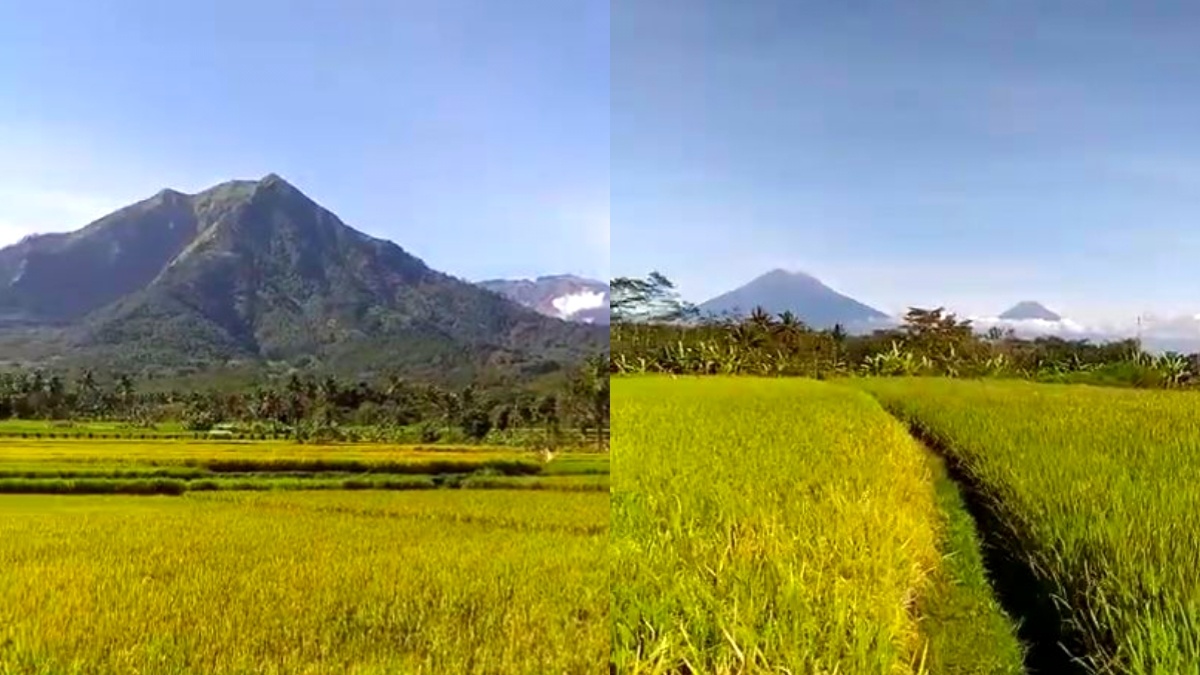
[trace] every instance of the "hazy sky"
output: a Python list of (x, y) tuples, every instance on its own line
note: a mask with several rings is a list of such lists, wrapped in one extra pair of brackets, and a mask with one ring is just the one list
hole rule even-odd
[(31, 232), (73, 230), (119, 206), (150, 196), (165, 186), (194, 192), (222, 180), (278, 173), (360, 230), (394, 240), (435, 267), (470, 279), (569, 272), (608, 277), (609, 177), (609, 4), (603, 0), (226, 0), (192, 3), (170, 1), (0, 0), (0, 243), (10, 243)]
[(1200, 311), (1200, 4), (1156, 3), (1050, 3), (1031, 0), (878, 2), (614, 0), (612, 20), (612, 152), (613, 274), (639, 275), (656, 268), (675, 280), (689, 299), (702, 301), (776, 267), (805, 270), (852, 296), (892, 313), (914, 305), (944, 304), (965, 314), (994, 315), (1021, 299), (1036, 299), (1073, 318), (1130, 322), (1139, 311), (1173, 316)]

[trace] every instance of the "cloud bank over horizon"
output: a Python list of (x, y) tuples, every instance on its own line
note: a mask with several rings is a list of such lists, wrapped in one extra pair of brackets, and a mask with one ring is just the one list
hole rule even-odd
[(1012, 329), (1017, 336), (1028, 338), (1052, 336), (1070, 340), (1086, 339), (1095, 342), (1120, 340), (1140, 337), (1146, 348), (1155, 351), (1200, 351), (1200, 314), (1171, 316), (1147, 314), (1129, 322), (1081, 322), (1065, 317), (1057, 321), (1037, 319), (1010, 320), (992, 316), (968, 316), (978, 331), (983, 332), (995, 326), (1004, 329)]

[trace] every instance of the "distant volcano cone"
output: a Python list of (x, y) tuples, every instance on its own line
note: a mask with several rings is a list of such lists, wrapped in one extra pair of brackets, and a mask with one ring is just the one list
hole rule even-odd
[(836, 324), (845, 326), (862, 324), (889, 319), (886, 314), (835, 291), (808, 274), (777, 269), (760, 276), (741, 287), (705, 302), (699, 306), (700, 312), (721, 315), (745, 316), (758, 306), (773, 314), (791, 312), (807, 325), (817, 328), (830, 328)]
[(1023, 301), (1018, 303), (1003, 313), (999, 315), (999, 318), (1005, 320), (1029, 320), (1062, 321), (1062, 316), (1048, 309), (1040, 303), (1033, 301)]

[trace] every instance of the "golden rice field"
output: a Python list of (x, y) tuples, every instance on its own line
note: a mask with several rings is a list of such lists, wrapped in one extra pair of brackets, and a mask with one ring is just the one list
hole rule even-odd
[(869, 396), (855, 390), (805, 380), (655, 377), (618, 379), (613, 385), (612, 604), (612, 670), (622, 673), (1021, 673), (1022, 653), (1011, 625), (988, 588), (972, 523), (941, 465)]
[(1200, 490), (1200, 395), (1193, 392), (1144, 391), (992, 380), (869, 379), (832, 383), (744, 378), (619, 379), (614, 388), (614, 438), (612, 664), (616, 672), (1017, 673), (1175, 674), (1200, 672)]
[[(0, 481), (30, 492), (47, 486), (97, 488), (115, 482), (173, 481), (189, 485), (225, 481), (220, 490), (188, 489), (168, 496), (0, 494), (0, 674), (369, 673), (600, 673), (609, 650), (607, 457), (564, 454), (547, 463), (502, 451), (424, 452), (406, 448), (342, 447), (316, 448), (283, 444), (90, 443), (43, 441), (0, 448), (0, 475), (21, 475)], [(424, 490), (404, 489), (403, 480), (431, 480)], [(185, 473), (230, 470), (216, 481)], [(181, 472), (174, 478), (137, 477), (153, 471)], [(532, 462), (537, 472), (496, 470)], [(131, 472), (124, 478), (104, 477), (114, 471)]]

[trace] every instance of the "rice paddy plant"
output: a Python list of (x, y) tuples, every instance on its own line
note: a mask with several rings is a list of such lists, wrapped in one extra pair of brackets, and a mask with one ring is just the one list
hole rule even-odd
[(918, 619), (922, 594), (932, 586), (940, 560), (940, 522), (931, 469), (923, 449), (866, 394), (806, 380), (636, 377), (614, 381), (611, 589), (612, 668), (620, 673), (887, 673), (928, 671), (928, 644)]
[(1033, 572), (1041, 587), (1028, 590), (1052, 601), (1066, 641), (1090, 671), (1101, 673), (1200, 673), (1200, 531), (1194, 524), (1200, 509), (1200, 427), (1195, 423), (1200, 397), (1191, 392), (1144, 391), (1012, 382), (911, 379), (860, 383), (962, 466), (1003, 528), (1012, 554)]
[(607, 543), (608, 498), (604, 494), (489, 491), (191, 493), (177, 500), (152, 500), (117, 497), (0, 496), (0, 673), (358, 673), (600, 673), (609, 650)]

